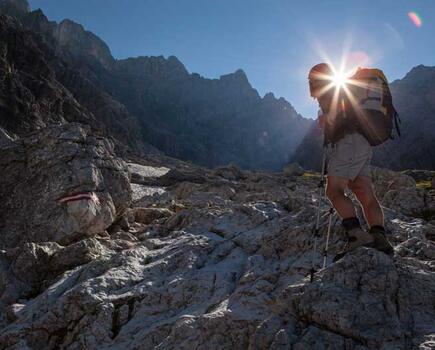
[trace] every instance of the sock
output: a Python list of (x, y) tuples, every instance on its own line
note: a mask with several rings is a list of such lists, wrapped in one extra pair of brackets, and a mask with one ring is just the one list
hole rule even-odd
[(344, 227), (346, 231), (349, 231), (355, 228), (357, 228), (361, 227), (360, 224), (359, 219), (356, 217), (351, 217), (342, 220), (342, 226)]
[(375, 225), (370, 228), (370, 232), (380, 232), (385, 233), (385, 229), (384, 226), (380, 225)]

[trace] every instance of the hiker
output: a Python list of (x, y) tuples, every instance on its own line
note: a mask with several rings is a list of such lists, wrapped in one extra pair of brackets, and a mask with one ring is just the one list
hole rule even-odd
[[(374, 193), (370, 173), (370, 162), (372, 155), (372, 145), (380, 144), (391, 135), (391, 113), (387, 118), (380, 101), (390, 102), (391, 107), (388, 111), (395, 111), (391, 101), (391, 96), (387, 85), (388, 93), (373, 97), (358, 100), (358, 96), (353, 97), (362, 105), (357, 108), (351, 104), (351, 100), (345, 92), (343, 87), (332, 86), (331, 79), (333, 72), (329, 65), (322, 63), (313, 67), (309, 74), (309, 80), (311, 96), (317, 99), (320, 107), (318, 119), (318, 123), (324, 132), (327, 164), (326, 168), (327, 178), (326, 195), (341, 218), (343, 226), (347, 235), (347, 243), (343, 251), (339, 252), (333, 260), (336, 261), (343, 257), (346, 253), (362, 246), (375, 248), (387, 254), (392, 255), (394, 251), (385, 234), (383, 211)], [(369, 227), (369, 232), (365, 231), (361, 226), (353, 203), (345, 194), (346, 187), (352, 191), (362, 206), (365, 219)], [(356, 95), (369, 96), (366, 88), (361, 84), (353, 88), (349, 87), (347, 91)], [(378, 70), (370, 70), (365, 71), (357, 71), (360, 76), (370, 82), (373, 74), (383, 74)], [(364, 125), (364, 121), (373, 120), (381, 126), (380, 131), (373, 133), (370, 125)], [(379, 83), (388, 84), (383, 81), (379, 77)], [(377, 103), (379, 108), (372, 106)]]

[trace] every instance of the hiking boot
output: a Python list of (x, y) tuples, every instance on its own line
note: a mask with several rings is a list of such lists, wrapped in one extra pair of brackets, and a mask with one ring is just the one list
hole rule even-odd
[(354, 250), (361, 246), (368, 247), (373, 247), (375, 243), (375, 239), (373, 235), (369, 233), (362, 229), (359, 223), (359, 221), (356, 217), (352, 218), (344, 219), (342, 224), (346, 230), (347, 238), (347, 242), (343, 250), (341, 251), (333, 258), (333, 263), (339, 260), (343, 257), (349, 252)]
[(369, 232), (372, 236), (374, 238), (374, 242), (373, 247), (378, 250), (388, 255), (393, 255), (394, 253), (394, 249), (393, 247), (386, 237), (386, 233), (384, 227), (379, 225), (375, 225), (370, 228)]

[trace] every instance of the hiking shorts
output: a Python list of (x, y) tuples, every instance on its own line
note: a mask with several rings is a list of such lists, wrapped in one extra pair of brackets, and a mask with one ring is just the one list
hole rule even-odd
[(372, 147), (366, 139), (365, 137), (358, 133), (353, 133), (347, 135), (334, 144), (329, 144), (327, 147), (327, 176), (337, 176), (346, 178), (352, 181), (358, 176), (370, 176), (370, 163), (372, 156)]

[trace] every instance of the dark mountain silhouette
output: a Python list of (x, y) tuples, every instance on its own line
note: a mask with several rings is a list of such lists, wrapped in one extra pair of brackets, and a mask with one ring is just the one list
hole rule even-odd
[[(0, 97), (2, 102), (0, 106), (1, 117), (0, 126), (13, 136), (22, 134), (54, 124), (62, 124), (68, 122), (78, 122), (89, 124), (95, 132), (112, 136), (117, 142), (118, 146), (125, 145), (134, 150), (141, 151), (151, 151), (152, 147), (143, 142), (140, 132), (140, 127), (136, 119), (129, 114), (126, 108), (97, 85), (94, 78), (83, 69), (67, 50), (26, 29), (11, 17), (0, 15), (0, 39), (1, 46), (0, 69), (1, 74)], [(22, 21), (28, 20), (35, 24), (43, 22), (47, 31), (55, 25), (46, 20), (42, 13), (37, 11), (29, 14), (28, 17), (21, 15)], [(4, 3), (0, 3), (3, 10), (8, 9)], [(11, 8), (14, 12), (17, 7)]]
[[(43, 38), (46, 60), (57, 81), (65, 87), (79, 104), (106, 128), (108, 133), (138, 152), (148, 149), (144, 143), (149, 143), (170, 156), (208, 166), (233, 163), (245, 168), (258, 168), (278, 170), (286, 163), (312, 122), (299, 115), (284, 98), (277, 99), (270, 93), (262, 98), (250, 84), (244, 72), (240, 70), (216, 79), (207, 79), (195, 73), (190, 74), (176, 57), (141, 57), (118, 60), (113, 58), (107, 45), (93, 33), (87, 31), (80, 25), (69, 20), (65, 20), (58, 24), (48, 20), (40, 10), (30, 12), (24, 1), (8, 1), (1, 2), (2, 11), (19, 18), (24, 27)], [(35, 40), (40, 40), (34, 35)]]

